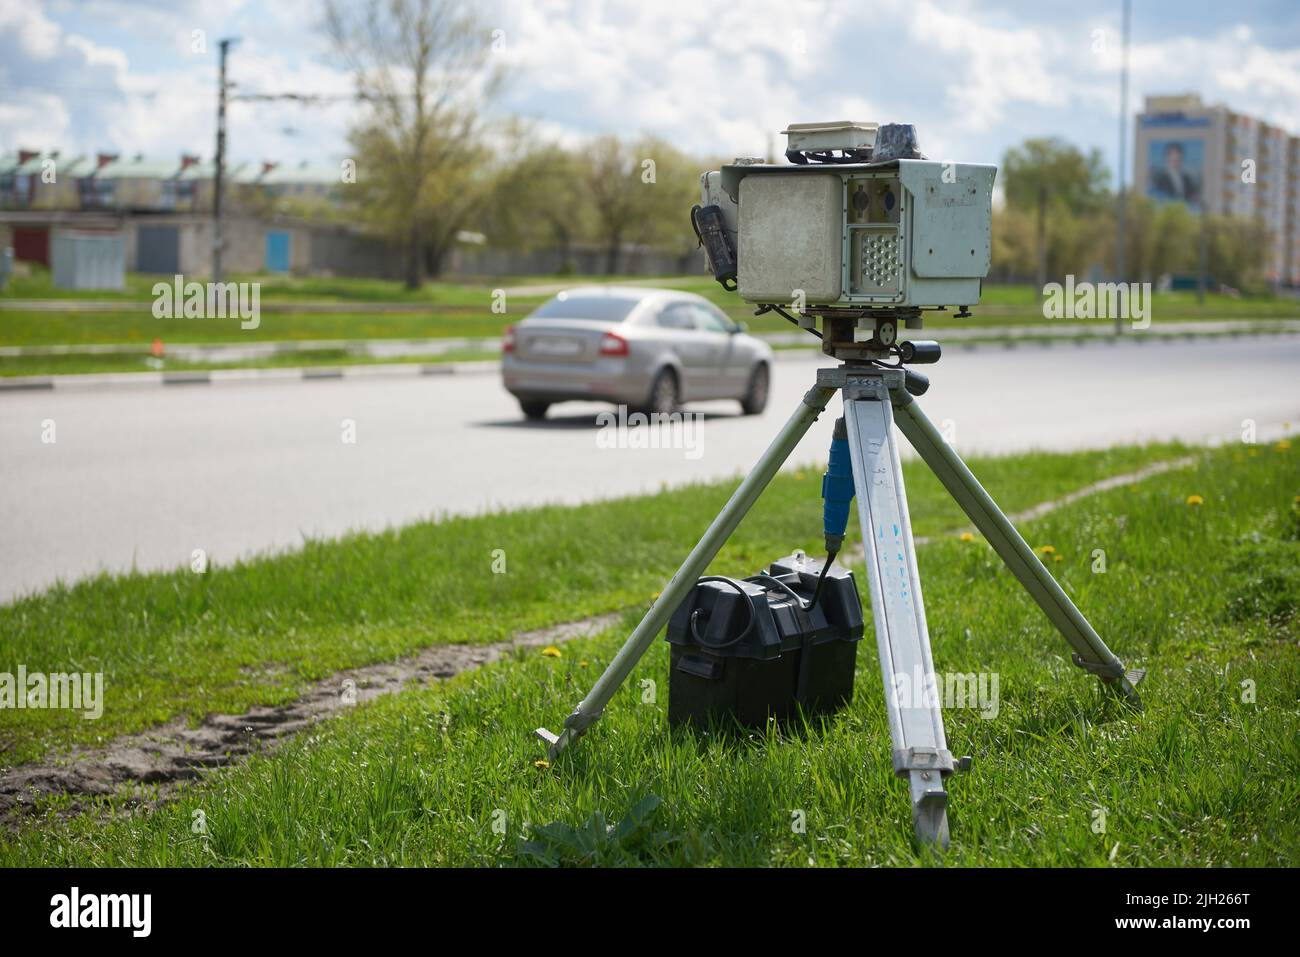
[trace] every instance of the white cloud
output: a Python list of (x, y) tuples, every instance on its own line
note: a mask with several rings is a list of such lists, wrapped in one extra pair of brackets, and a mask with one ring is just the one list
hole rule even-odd
[(1071, 67), (1068, 40), (1054, 31), (1028, 27), (1002, 28), (991, 25), (983, 16), (922, 0), (901, 6), (908, 34), (921, 50), (930, 47), (928, 60), (937, 64), (958, 64), (957, 74), (944, 87), (950, 114), (958, 128), (983, 129), (1002, 120), (1010, 103), (1022, 103), (1055, 108), (1065, 107), (1071, 85), (1061, 73), (1060, 66)]
[[(978, 0), (876, 0), (869, 7), (826, 0), (759, 0), (743, 4), (705, 0), (602, 2), (595, 0), (495, 0), (482, 6), (488, 27), (504, 30), (502, 61), (513, 73), (498, 108), (527, 114), (544, 134), (570, 142), (594, 132), (655, 133), (701, 155), (756, 155), (784, 145), (776, 134), (793, 120), (844, 119), (916, 122), (926, 152), (943, 158), (993, 158), (1025, 136), (1059, 133), (1082, 146), (1114, 143), (1120, 50), (1115, 13), (1015, 16)], [(170, 156), (183, 150), (211, 155), (215, 106), (216, 40), (223, 35), (242, 36), (231, 57), (231, 76), (241, 91), (349, 93), (351, 78), (327, 58), (318, 0), (289, 0), (268, 6), (253, 0), (89, 0), (79, 3), (0, 3), (0, 85), (17, 91), (0, 115), (0, 147), (33, 144), (87, 152), (108, 148)], [(1148, 93), (1192, 90), (1300, 132), (1300, 49), (1275, 49), (1245, 24), (1202, 36), (1171, 34), (1132, 45), (1131, 109)], [(360, 109), (348, 101), (329, 106), (235, 102), (230, 108), (230, 149), (234, 158), (328, 159), (346, 152), (346, 130)], [(202, 55), (188, 52), (193, 29), (206, 30), (208, 48)]]
[[(47, 8), (0, 4), (0, 84), (13, 91), (0, 115), (0, 150), (20, 145), (79, 154), (108, 150), (167, 158), (191, 151), (210, 157), (214, 149), (218, 37), (227, 34), (225, 19), (243, 7), (255, 12), (259, 5), (238, 1), (127, 4), (101, 0), (73, 7), (75, 30), (55, 22), (48, 14), (69, 7), (56, 3)], [(278, 5), (266, 31), (252, 31), (231, 53), (231, 76), (240, 90), (270, 92), (349, 93), (349, 77), (298, 50), (286, 37), (302, 40), (305, 27), (313, 53), (325, 46), (306, 19), (319, 5), (309, 0)], [(309, 107), (284, 103), (231, 102), (228, 114), (229, 146), (232, 159), (269, 158), (323, 160), (342, 154), (352, 105)], [(141, 28), (139, 42), (125, 48), (104, 40), (126, 22)], [(208, 48), (194, 53), (189, 42), (194, 29), (204, 29)]]
[(584, 128), (630, 134), (643, 130), (666, 136), (685, 148), (704, 153), (761, 154), (767, 150), (768, 138), (790, 122), (828, 111), (840, 116), (851, 106), (871, 119), (871, 112), (862, 95), (838, 96), (838, 84), (825, 84), (827, 38), (853, 23), (853, 12), (847, 5), (817, 2), (769, 2), (719, 5), (681, 0), (652, 4), (600, 5), (512, 0), (504, 5), (501, 21), (507, 24), (505, 58), (517, 74), (509, 96), (515, 102), (554, 104)]
[(58, 50), (60, 30), (57, 25), (46, 18), (38, 8), (24, 4), (13, 3), (0, 6), (0, 31), (17, 38), (19, 47), (25, 55), (35, 60), (50, 60)]
[(101, 66), (106, 66), (112, 69), (119, 77), (127, 71), (128, 61), (125, 53), (119, 49), (98, 45), (93, 40), (77, 35), (67, 35), (64, 41), (68, 47), (80, 53), (84, 59), (85, 64), (90, 67)]
[(0, 102), (0, 141), (11, 147), (41, 150), (67, 142), (71, 124), (69, 115), (61, 99), (55, 94), (37, 94), (18, 102)]

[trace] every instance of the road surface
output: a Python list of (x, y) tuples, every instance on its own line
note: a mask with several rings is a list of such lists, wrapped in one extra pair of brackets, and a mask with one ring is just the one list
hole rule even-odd
[[(217, 563), (359, 528), (378, 529), (435, 515), (548, 502), (572, 503), (735, 475), (752, 464), (826, 362), (811, 353), (778, 361), (768, 411), (757, 418), (740, 417), (733, 402), (700, 405), (708, 414), (696, 434), (678, 433), (690, 448), (622, 448), (595, 424), (596, 405), (560, 406), (545, 424), (525, 424), (495, 375), (147, 387), (81, 392), (0, 393), (0, 600), (100, 571), (184, 567), (199, 547)], [(1241, 340), (957, 350), (926, 370), (934, 384), (922, 404), (935, 424), (947, 425), (961, 453), (1093, 447), (1160, 439), (1240, 441), (1243, 419), (1254, 419), (1261, 441), (1300, 421), (1300, 336)], [(835, 414), (826, 414), (796, 451), (791, 464), (824, 460)]]

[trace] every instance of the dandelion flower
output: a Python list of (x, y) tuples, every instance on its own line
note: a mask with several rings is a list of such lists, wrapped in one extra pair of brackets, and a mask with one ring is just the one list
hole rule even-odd
[(1289, 439), (1281, 439), (1274, 446), (1277, 451), (1283, 451), (1287, 450), (1291, 447), (1291, 443)]
[(1195, 494), (1187, 496), (1186, 504), (1190, 506), (1199, 506), (1204, 504), (1204, 500), (1202, 496)]
[(584, 669), (588, 667), (588, 661), (583, 660), (579, 662), (579, 667)]
[(1053, 545), (1044, 545), (1039, 548), (1039, 551), (1044, 555), (1049, 555), (1054, 554), (1056, 550)]
[(550, 767), (549, 761), (543, 759), (539, 759), (533, 762), (535, 768), (542, 769), (546, 769)]
[(963, 542), (974, 542), (974, 535), (969, 532), (962, 532), (959, 539)]
[(559, 648), (553, 645), (549, 645), (541, 650), (541, 654), (546, 657), (559, 658), (562, 654)]
[(1055, 562), (1059, 562), (1063, 560), (1063, 556), (1056, 554), (1052, 557)]

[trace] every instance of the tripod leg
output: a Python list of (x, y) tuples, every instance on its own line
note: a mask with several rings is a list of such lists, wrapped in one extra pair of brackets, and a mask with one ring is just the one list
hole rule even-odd
[(558, 736), (540, 727), (536, 733), (547, 742), (550, 756), (555, 757), (599, 718), (610, 699), (648, 649), (673, 613), (819, 415), (837, 389), (819, 384), (805, 395), (800, 405), (734, 493), (587, 695), (565, 721), (564, 728)]
[(947, 798), (942, 778), (954, 770), (953, 758), (947, 747), (935, 680), (916, 557), (900, 463), (892, 429), (892, 413), (888, 390), (880, 377), (867, 377), (846, 383), (844, 407), (871, 597), (871, 604), (890, 726), (895, 773), (908, 779), (916, 837), (923, 844), (948, 846)]
[(899, 427), (922, 458), (1075, 651), (1074, 663), (1097, 675), (1134, 706), (1142, 707), (1136, 686), (1145, 673), (1139, 670), (1127, 671), (1118, 657), (1114, 655), (952, 448), (945, 441), (910, 395), (901, 389), (892, 392)]

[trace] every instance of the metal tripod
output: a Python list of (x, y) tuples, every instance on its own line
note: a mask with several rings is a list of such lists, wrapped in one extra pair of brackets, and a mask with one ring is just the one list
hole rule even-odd
[(841, 391), (867, 568), (872, 611), (885, 692), (896, 774), (909, 782), (915, 832), (920, 842), (948, 846), (946, 776), (969, 765), (967, 758), (956, 762), (948, 749), (937, 695), (900, 694), (896, 676), (934, 676), (934, 670), (899, 455), (892, 428), (895, 422), (925, 462), (1072, 647), (1074, 663), (1092, 673), (1134, 705), (1140, 707), (1136, 686), (1144, 673), (1125, 669), (906, 390), (905, 372), (898, 368), (848, 364), (818, 371), (817, 382), (735, 492), (584, 699), (568, 717), (559, 735), (538, 728), (553, 759), (593, 724), (737, 526), (836, 392)]

